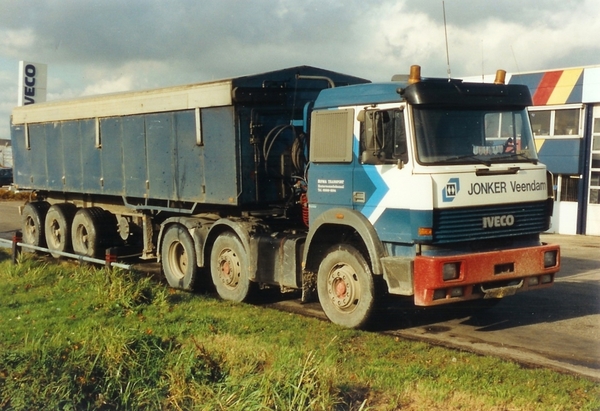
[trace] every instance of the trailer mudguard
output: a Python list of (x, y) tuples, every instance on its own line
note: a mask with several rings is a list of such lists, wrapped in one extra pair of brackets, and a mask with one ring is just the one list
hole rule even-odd
[[(386, 253), (383, 244), (379, 238), (375, 229), (368, 219), (362, 214), (355, 210), (344, 208), (333, 208), (324, 212), (315, 219), (311, 225), (304, 250), (303, 263), (304, 269), (308, 271), (316, 271), (321, 258), (328, 248), (339, 242), (337, 235), (341, 236), (343, 231), (338, 229), (346, 228), (356, 232), (363, 242), (367, 251), (373, 274), (379, 275), (383, 273), (383, 269), (381, 263), (381, 258), (385, 257)], [(334, 228), (336, 232), (330, 230)]]

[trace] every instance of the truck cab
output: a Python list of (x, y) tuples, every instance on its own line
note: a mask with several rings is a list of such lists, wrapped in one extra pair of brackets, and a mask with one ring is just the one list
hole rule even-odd
[[(531, 103), (528, 88), (517, 85), (465, 83), (459, 80), (422, 79), (418, 69), (408, 78), (387, 83), (366, 84), (323, 90), (316, 101), (312, 118), (308, 191), (310, 223), (305, 257), (307, 270), (317, 272), (319, 298), (328, 316), (338, 323), (355, 315), (358, 323), (371, 314), (371, 308), (360, 300), (370, 300), (370, 290), (377, 290), (378, 280), (390, 294), (411, 296), (417, 305), (426, 306), (476, 299), (501, 297), (529, 289), (550, 286), (559, 267), (559, 248), (540, 243), (539, 233), (548, 229), (552, 210), (552, 191), (549, 174), (538, 159), (526, 109)], [(336, 243), (333, 237), (340, 238), (339, 244), (324, 251), (323, 245)], [(356, 274), (364, 267), (370, 270), (365, 276)], [(360, 280), (373, 277), (373, 283)]]

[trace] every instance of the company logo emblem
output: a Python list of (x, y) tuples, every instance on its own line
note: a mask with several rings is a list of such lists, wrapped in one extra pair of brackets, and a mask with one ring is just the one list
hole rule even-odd
[(500, 216), (487, 216), (482, 218), (482, 224), (484, 229), (489, 228), (495, 228), (513, 226), (515, 222), (515, 219), (513, 215), (502, 215)]
[(452, 202), (460, 190), (460, 182), (458, 178), (451, 178), (446, 185), (442, 190), (442, 196), (443, 202)]

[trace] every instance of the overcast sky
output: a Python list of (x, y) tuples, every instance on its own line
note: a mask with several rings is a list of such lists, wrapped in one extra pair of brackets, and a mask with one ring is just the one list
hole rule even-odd
[[(48, 101), (86, 95), (199, 82), (268, 71), (299, 65), (310, 65), (367, 78), (374, 81), (389, 80), (393, 74), (408, 72), (410, 65), (419, 64), (425, 77), (448, 76), (442, 0), (54, 0), (0, 0), (0, 139), (9, 139), (9, 115), (17, 100), (18, 61), (23, 60), (48, 64)], [(445, 0), (450, 66), (453, 77), (479, 76), (502, 68), (512, 73), (600, 64), (600, 5), (598, 0)]]

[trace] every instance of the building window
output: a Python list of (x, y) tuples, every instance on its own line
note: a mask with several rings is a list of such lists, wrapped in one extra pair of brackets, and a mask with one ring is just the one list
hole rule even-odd
[(556, 110), (555, 112), (554, 131), (553, 135), (575, 135), (579, 134), (579, 129), (580, 109), (567, 109), (565, 110)]
[(593, 125), (593, 133), (591, 162), (590, 173), (590, 179), (589, 204), (600, 204), (600, 117), (595, 117)]
[(529, 111), (530, 120), (535, 137), (546, 136), (551, 136), (555, 137), (562, 136), (581, 136), (581, 132), (580, 128), (581, 122), (581, 107), (573, 108), (539, 109), (532, 107)]
[(555, 193), (555, 199), (558, 198), (562, 201), (567, 201), (578, 202), (578, 196), (579, 176), (575, 176), (561, 175), (559, 179), (560, 187), (560, 193)]
[(547, 111), (530, 111), (530, 119), (533, 131), (535, 136), (546, 136), (550, 135), (551, 110)]
[(591, 189), (590, 192), (589, 204), (600, 204), (600, 189)]
[(600, 154), (594, 153), (593, 152), (592, 157), (590, 177), (590, 183), (589, 204), (600, 204), (600, 200), (599, 196), (600, 192)]
[[(593, 136), (592, 151), (600, 151), (600, 117), (594, 119), (593, 130)], [(596, 161), (600, 161), (600, 157), (593, 156), (592, 162)], [(600, 168), (600, 164), (595, 164), (597, 165), (592, 165), (592, 168)]]

